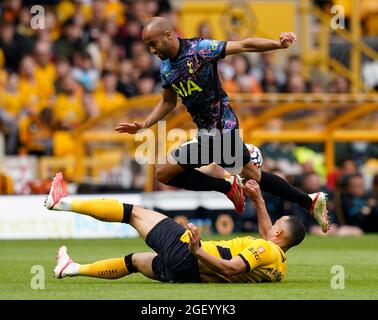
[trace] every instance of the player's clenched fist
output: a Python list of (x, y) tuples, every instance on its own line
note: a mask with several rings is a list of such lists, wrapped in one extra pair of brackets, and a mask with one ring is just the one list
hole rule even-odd
[(255, 181), (253, 180), (249, 180), (245, 183), (244, 187), (244, 191), (249, 198), (254, 201), (258, 201), (263, 198), (262, 197), (262, 196), (259, 184)]
[(282, 48), (287, 48), (291, 45), (296, 42), (297, 38), (295, 33), (291, 32), (284, 32), (286, 33), (281, 33), (280, 38), (280, 40)]
[(189, 250), (191, 253), (195, 253), (200, 247), (200, 234), (199, 230), (197, 226), (191, 223), (190, 222), (187, 226), (189, 231), (191, 231), (188, 233), (189, 235), (190, 240), (189, 245)]
[(144, 127), (143, 123), (138, 122), (134, 121), (134, 123), (122, 123), (118, 125), (114, 130), (120, 133), (125, 133), (134, 134), (138, 132), (140, 130), (144, 128)]

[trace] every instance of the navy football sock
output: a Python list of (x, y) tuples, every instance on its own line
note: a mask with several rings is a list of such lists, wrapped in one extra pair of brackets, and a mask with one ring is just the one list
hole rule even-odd
[(197, 170), (187, 170), (177, 175), (167, 182), (167, 184), (173, 186), (189, 190), (198, 191), (217, 191), (225, 194), (231, 190), (231, 184), (224, 179), (212, 177), (205, 174)]
[(291, 185), (286, 181), (280, 177), (274, 174), (268, 172), (262, 171), (260, 183), (261, 190), (271, 193), (272, 195), (280, 197), (288, 201), (299, 204), (304, 208), (308, 210), (310, 209), (312, 204), (312, 200), (309, 195), (303, 192)]

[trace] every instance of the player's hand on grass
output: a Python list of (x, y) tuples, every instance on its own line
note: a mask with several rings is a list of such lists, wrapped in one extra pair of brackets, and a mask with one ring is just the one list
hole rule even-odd
[(144, 129), (144, 124), (140, 122), (134, 121), (134, 123), (122, 123), (118, 125), (114, 130), (120, 133), (125, 133), (134, 134), (138, 132), (139, 130)]
[(194, 254), (199, 250), (200, 246), (200, 234), (199, 230), (197, 226), (191, 223), (188, 223), (187, 227), (190, 232), (188, 233), (189, 235), (190, 240), (189, 245), (189, 251)]
[(295, 33), (291, 32), (284, 32), (286, 33), (281, 33), (280, 37), (281, 47), (283, 48), (287, 48), (291, 46), (292, 44), (296, 42), (297, 38)]
[(249, 180), (245, 183), (244, 187), (244, 191), (247, 196), (254, 202), (259, 201), (263, 199), (259, 185), (255, 180)]

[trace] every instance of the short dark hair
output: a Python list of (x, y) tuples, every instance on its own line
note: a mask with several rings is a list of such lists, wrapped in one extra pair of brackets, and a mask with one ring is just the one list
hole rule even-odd
[(64, 20), (63, 27), (63, 28), (70, 27), (75, 25), (75, 20), (71, 17), (72, 18), (68, 18), (65, 22)]
[(357, 178), (363, 179), (363, 177), (361, 173), (357, 172), (358, 173), (352, 173), (350, 174), (345, 176), (345, 180), (346, 186), (350, 186), (349, 185), (352, 180), (352, 179)]
[(286, 224), (288, 225), (289, 236), (288, 234), (288, 249), (301, 243), (303, 240), (305, 236), (305, 228), (301, 221), (295, 216), (291, 215), (287, 216), (290, 217), (286, 220)]

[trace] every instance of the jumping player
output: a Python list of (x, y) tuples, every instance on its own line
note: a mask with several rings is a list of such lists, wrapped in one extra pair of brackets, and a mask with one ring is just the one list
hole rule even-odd
[(110, 279), (117, 279), (138, 271), (148, 278), (164, 282), (200, 283), (217, 282), (229, 282), (233, 283), (248, 282), (272, 282), (281, 281), (286, 273), (286, 258), (285, 253), (288, 249), (301, 243), (305, 235), (305, 229), (299, 220), (293, 216), (284, 216), (272, 225), (258, 184), (254, 180), (247, 181), (244, 187), (246, 194), (255, 202), (258, 214), (259, 232), (262, 239), (256, 239), (250, 236), (224, 241), (202, 241), (197, 227), (190, 223), (187, 230), (173, 220), (160, 213), (146, 209), (140, 206), (122, 203), (116, 200), (106, 199), (76, 200), (69, 198), (62, 184), (62, 174), (58, 173), (53, 182), (48, 196), (45, 202), (45, 207), (50, 210), (63, 211), (69, 211), (90, 216), (101, 221), (127, 223), (134, 227), (147, 245), (156, 252), (132, 253), (121, 257), (97, 261), (89, 264), (79, 264), (71, 259), (65, 246), (59, 248), (56, 256), (57, 264), (54, 270), (54, 276), (58, 278), (82, 276)]
[(241, 181), (236, 174), (224, 179), (212, 177), (194, 169), (207, 165), (214, 162), (230, 171), (235, 168), (245, 180), (253, 179), (260, 184), (261, 189), (289, 201), (297, 203), (309, 211), (321, 226), (323, 232), (327, 232), (329, 224), (326, 207), (327, 194), (319, 193), (308, 195), (295, 188), (279, 177), (271, 173), (258, 171), (250, 160), (250, 156), (246, 147), (240, 137), (238, 130), (238, 120), (229, 103), (229, 99), (222, 87), (217, 68), (217, 61), (228, 55), (246, 52), (260, 52), (287, 48), (296, 41), (296, 35), (290, 32), (281, 34), (279, 41), (259, 38), (249, 38), (239, 41), (222, 41), (196, 38), (190, 39), (183, 39), (178, 37), (167, 19), (160, 17), (155, 17), (144, 27), (142, 37), (151, 52), (156, 55), (162, 60), (160, 70), (163, 89), (162, 98), (148, 117), (141, 123), (121, 123), (114, 129), (118, 132), (134, 134), (142, 129), (149, 128), (162, 119), (175, 108), (179, 97), (191, 115), (199, 130), (195, 139), (184, 144), (167, 156), (167, 160), (156, 166), (157, 179), (163, 183), (181, 188), (198, 191), (216, 191), (224, 193), (233, 202), (237, 213), (243, 213), (244, 203)]

